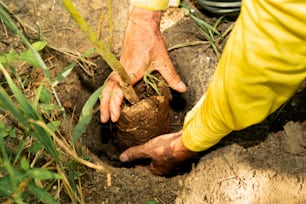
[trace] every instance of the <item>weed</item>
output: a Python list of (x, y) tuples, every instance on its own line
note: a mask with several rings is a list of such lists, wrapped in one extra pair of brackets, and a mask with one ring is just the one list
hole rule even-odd
[[(20, 53), (13, 51), (1, 54), (0, 59), (0, 70), (6, 81), (0, 84), (0, 109), (1, 113), (0, 124), (0, 197), (8, 200), (8, 202), (21, 203), (28, 203), (38, 200), (45, 203), (59, 203), (59, 191), (56, 191), (52, 188), (61, 189), (63, 185), (66, 191), (73, 203), (82, 202), (82, 195), (80, 191), (76, 191), (77, 179), (82, 173), (75, 174), (71, 177), (67, 176), (67, 172), (74, 172), (75, 165), (69, 165), (77, 162), (89, 167), (108, 173), (106, 177), (110, 178), (108, 170), (103, 166), (92, 163), (79, 157), (76, 151), (73, 143), (69, 143), (63, 136), (59, 128), (61, 121), (53, 112), (60, 112), (65, 121), (65, 127), (75, 140), (84, 132), (93, 114), (93, 106), (97, 101), (102, 88), (98, 89), (90, 98), (84, 107), (77, 126), (73, 131), (66, 119), (65, 110), (60, 101), (54, 88), (73, 70), (75, 63), (70, 64), (52, 81), (48, 68), (39, 53), (47, 45), (43, 40), (37, 41), (31, 44), (22, 32), (18, 29), (5, 6), (0, 3), (0, 20), (19, 37), (28, 49)], [(27, 95), (21, 80), (22, 76), (19, 76), (13, 65), (15, 61), (20, 61), (33, 67), (42, 69), (43, 76), (39, 81), (37, 86), (28, 86), (33, 89), (31, 96)], [(13, 140), (18, 143), (18, 149), (13, 149), (8, 146), (8, 140)]]
[[(224, 35), (221, 34), (217, 29), (217, 28), (223, 20), (224, 16), (219, 17), (215, 23), (213, 24), (215, 25), (211, 25), (207, 22), (198, 16), (196, 12), (192, 9), (189, 8), (186, 4), (182, 3), (181, 6), (185, 9), (187, 14), (191, 17), (199, 27), (204, 37), (209, 43), (215, 53), (218, 59), (219, 57), (220, 59), (220, 53), (217, 47), (217, 42), (225, 40), (224, 39)], [(217, 39), (216, 37), (217, 35)]]
[(168, 86), (165, 82), (161, 80), (158, 77), (154, 76), (151, 72), (150, 74), (150, 69), (147, 69), (145, 74), (144, 75), (143, 80), (146, 86), (148, 86), (152, 87), (155, 92), (160, 96), (161, 96), (161, 94), (159, 90), (157, 85), (158, 83), (162, 83), (163, 85)]

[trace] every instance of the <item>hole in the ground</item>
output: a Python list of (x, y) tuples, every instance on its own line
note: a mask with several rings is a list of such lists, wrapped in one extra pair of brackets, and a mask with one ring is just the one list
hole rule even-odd
[[(127, 163), (121, 163), (118, 158), (121, 152), (121, 148), (117, 145), (116, 138), (114, 135), (116, 131), (117, 126), (113, 123), (109, 122), (105, 124), (101, 124), (102, 128), (101, 129), (101, 141), (103, 144), (103, 149), (97, 152), (96, 153), (99, 158), (110, 165), (120, 168), (121, 167), (129, 168), (137, 166), (146, 166), (150, 165), (151, 159), (141, 159), (133, 162)], [(171, 121), (170, 126), (171, 131), (168, 133), (176, 131), (182, 128), (184, 117), (184, 112), (186, 112), (186, 108), (189, 102), (184, 98), (182, 94), (175, 91), (171, 90), (172, 98), (169, 102), (170, 120)], [(195, 160), (189, 160), (174, 171), (172, 175), (167, 175), (171, 177), (175, 175), (183, 174), (191, 169), (192, 162)]]
[(171, 109), (176, 112), (185, 111), (185, 110), (187, 106), (187, 101), (183, 96), (182, 94), (176, 91), (172, 90), (171, 89), (172, 100), (170, 100), (169, 104)]

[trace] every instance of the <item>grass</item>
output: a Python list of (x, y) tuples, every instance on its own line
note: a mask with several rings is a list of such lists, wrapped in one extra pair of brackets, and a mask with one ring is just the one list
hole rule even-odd
[(224, 16), (219, 17), (215, 22), (213, 25), (212, 25), (205, 21), (199, 11), (197, 11), (195, 7), (191, 6), (191, 2), (187, 1), (185, 3), (181, 3), (181, 7), (186, 10), (187, 15), (198, 25), (203, 36), (206, 40), (207, 41), (202, 41), (188, 42), (177, 45), (168, 49), (169, 50), (175, 49), (180, 47), (191, 46), (195, 45), (208, 44), (213, 50), (217, 58), (220, 58), (220, 52), (218, 48), (218, 44), (225, 41), (225, 36), (231, 31), (232, 27), (231, 25), (224, 33), (220, 33), (217, 29), (217, 28), (222, 22), (224, 18)]
[[(0, 3), (0, 18), (7, 28), (20, 38), (22, 42), (28, 49), (21, 52), (12, 50), (8, 53), (0, 53), (0, 71), (4, 79), (0, 85), (0, 176), (0, 201), (8, 203), (27, 203), (39, 201), (45, 203), (60, 203), (60, 192), (64, 190), (70, 198), (72, 203), (80, 203), (84, 200), (78, 186), (78, 177), (82, 174), (80, 166), (73, 164), (78, 163), (83, 165), (106, 173), (109, 180), (110, 178), (110, 172), (105, 166), (93, 163), (87, 160), (83, 159), (83, 155), (78, 155), (76, 141), (83, 134), (93, 115), (93, 107), (96, 103), (103, 88), (99, 88), (88, 100), (84, 106), (76, 128), (72, 128), (67, 119), (65, 109), (62, 105), (55, 88), (73, 70), (75, 63), (71, 64), (65, 68), (53, 79), (45, 63), (40, 54), (47, 45), (45, 41), (41, 40), (31, 43), (16, 25), (15, 20), (11, 16), (4, 5)], [(29, 67), (40, 69), (44, 76), (35, 84), (26, 76), (20, 76), (15, 66), (17, 61), (27, 65)], [(64, 138), (64, 132), (71, 136), (73, 140), (69, 141), (66, 134)], [(75, 175), (76, 169), (76, 165), (79, 173)], [(62, 130), (60, 126), (65, 127), (67, 130)], [(11, 143), (15, 143), (17, 147), (11, 145)], [(62, 118), (64, 122), (62, 125)]]

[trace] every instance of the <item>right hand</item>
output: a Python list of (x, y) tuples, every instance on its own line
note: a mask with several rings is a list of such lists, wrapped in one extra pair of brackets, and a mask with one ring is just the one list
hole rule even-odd
[(151, 172), (157, 175), (163, 175), (171, 173), (174, 168), (179, 166), (184, 161), (197, 154), (197, 153), (189, 150), (185, 147), (182, 141), (182, 131), (166, 134), (156, 137), (141, 145), (131, 147), (123, 152), (120, 156), (120, 161), (125, 162), (129, 162), (134, 161), (138, 159), (145, 159), (147, 158), (152, 160), (148, 168)]
[[(143, 77), (148, 68), (150, 72), (154, 71), (158, 71), (163, 77), (171, 88), (179, 92), (183, 92), (187, 89), (185, 84), (181, 80), (174, 67), (168, 54), (166, 46), (159, 27), (161, 18), (161, 11), (151, 11), (133, 7), (131, 7), (129, 13), (129, 18), (127, 27), (120, 61), (124, 68), (125, 68), (131, 79), (131, 84), (133, 85)], [(100, 98), (100, 108), (101, 122), (105, 123), (110, 119), (114, 122), (118, 121), (120, 114), (120, 109), (124, 96), (119, 84), (119, 77), (116, 72), (112, 72), (106, 80), (105, 85)]]

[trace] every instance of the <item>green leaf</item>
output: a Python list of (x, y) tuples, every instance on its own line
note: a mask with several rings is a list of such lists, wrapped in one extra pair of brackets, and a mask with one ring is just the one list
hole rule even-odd
[(37, 198), (43, 202), (45, 203), (52, 204), (59, 204), (60, 202), (55, 199), (44, 189), (37, 186), (34, 182), (30, 182), (28, 186), (29, 191)]
[(19, 56), (18, 55), (15, 51), (10, 51), (10, 52), (4, 55), (1, 55), (0, 58), (0, 63), (4, 64), (5, 65), (9, 65), (13, 63)]
[(0, 195), (5, 196), (3, 197), (9, 198), (10, 196), (14, 191), (15, 190), (11, 188), (13, 187), (10, 185), (10, 180), (9, 176), (5, 176), (5, 177), (0, 178)]
[(73, 63), (64, 68), (64, 70), (57, 76), (55, 81), (53, 81), (52, 86), (54, 87), (58, 84), (65, 78), (70, 74), (76, 64), (77, 63)]
[(58, 174), (54, 172), (49, 171), (49, 170), (41, 168), (34, 168), (29, 170), (28, 170), (26, 174), (25, 173), (24, 178), (30, 178), (42, 180), (55, 179), (61, 179), (61, 176)]
[(35, 59), (34, 52), (33, 54), (32, 50), (27, 50), (29, 51), (26, 51), (22, 53), (21, 54), (19, 58), (20, 60), (25, 62), (35, 67), (40, 67), (40, 66), (39, 62)]
[(41, 95), (44, 85), (44, 80), (42, 80), (39, 85), (39, 86), (35, 91), (35, 96), (33, 101), (33, 105), (32, 105), (35, 110), (38, 111), (38, 104), (41, 97)]
[(158, 203), (154, 200), (150, 200), (152, 201), (145, 201), (144, 204), (156, 204)]
[(61, 106), (53, 104), (39, 104), (39, 107), (42, 109), (47, 110), (51, 110), (64, 111), (64, 108)]
[(50, 90), (43, 86), (40, 97), (40, 101), (43, 103), (51, 103), (51, 94)]
[(4, 122), (0, 121), (0, 136), (5, 137), (9, 136), (9, 134), (12, 128), (8, 127), (5, 126)]
[(47, 42), (43, 41), (37, 41), (33, 43), (32, 46), (36, 51), (40, 51), (44, 49), (44, 48), (47, 44)]
[(19, 58), (21, 60), (26, 62), (31, 65), (35, 67), (40, 67), (41, 65), (39, 61), (35, 58), (35, 52), (32, 51), (34, 50), (37, 51), (39, 51), (43, 49), (46, 45), (47, 43), (44, 41), (39, 41), (35, 42), (31, 45), (33, 50), (31, 50), (31, 49), (28, 50), (22, 53), (21, 54)]
[(85, 115), (81, 118), (80, 119), (75, 128), (73, 135), (73, 142), (75, 142), (86, 130), (86, 129), (92, 118), (93, 113), (91, 113), (93, 112), (89, 113)]
[(93, 108), (94, 106), (97, 102), (102, 91), (104, 87), (105, 86), (103, 86), (98, 89), (92, 94), (84, 105), (81, 113), (80, 118), (76, 126), (72, 137), (74, 143), (84, 132), (85, 132), (87, 127), (91, 120), (94, 112), (93, 113)]
[(2, 121), (0, 121), (0, 131), (2, 131), (6, 128), (4, 122)]
[[(52, 140), (51, 136), (48, 131), (41, 127), (41, 126), (35, 123), (38, 121), (33, 121), (32, 125), (33, 129), (34, 130), (36, 131), (31, 134), (34, 136), (42, 143), (44, 147), (54, 158), (57, 162), (59, 161), (59, 157), (58, 152), (53, 141)], [(43, 121), (39, 120), (39, 121), (43, 123)]]
[(9, 74), (3, 67), (4, 66), (0, 66), (0, 69), (3, 73), (10, 88), (17, 100), (21, 106), (21, 108), (25, 113), (27, 115), (34, 119), (39, 119), (39, 117), (32, 107), (28, 100), (27, 100), (25, 96), (22, 92), (13, 81)]
[(92, 48), (88, 50), (81, 56), (85, 58), (88, 57), (96, 51), (96, 48)]
[(13, 128), (13, 127), (9, 129), (9, 133), (8, 133), (11, 138), (16, 138), (16, 128)]
[(26, 171), (29, 170), (30, 166), (29, 161), (23, 157), (22, 158), (20, 164), (21, 168)]
[[(14, 118), (26, 128), (28, 127), (26, 121), (26, 120), (21, 112), (12, 101), (11, 99), (4, 89), (0, 86), (0, 107), (1, 109), (6, 111), (10, 113)], [(1, 67), (1, 63), (0, 65)]]
[(30, 152), (34, 154), (35, 154), (39, 151), (43, 149), (43, 145), (37, 140), (30, 146), (29, 151)]
[[(19, 103), (21, 109), (23, 113), (21, 113), (11, 101), (10, 98), (2, 87), (0, 85), (0, 107), (7, 107), (6, 111), (11, 111), (11, 113), (19, 122), (23, 124), (26, 129), (30, 127), (34, 130), (33, 135), (38, 138), (39, 141), (43, 144), (46, 149), (57, 161), (59, 160), (57, 148), (56, 150), (54, 143), (51, 138), (51, 135), (48, 134), (48, 132), (38, 125), (34, 124), (29, 125), (28, 121), (43, 121), (41, 116), (34, 109), (26, 98), (13, 81), (8, 73), (0, 63), (0, 69), (3, 73), (6, 79), (11, 90)], [(1, 101), (3, 97), (4, 101)]]
[(3, 23), (15, 33), (20, 37), (20, 38), (33, 54), (33, 60), (34, 58), (37, 62), (39, 66), (43, 71), (46, 78), (50, 81), (50, 74), (48, 69), (38, 52), (36, 51), (28, 40), (25, 36), (18, 28), (10, 16), (7, 10), (0, 4), (0, 17)]
[(47, 127), (53, 132), (55, 132), (58, 127), (60, 126), (61, 122), (57, 120), (58, 121), (53, 121), (47, 124)]

